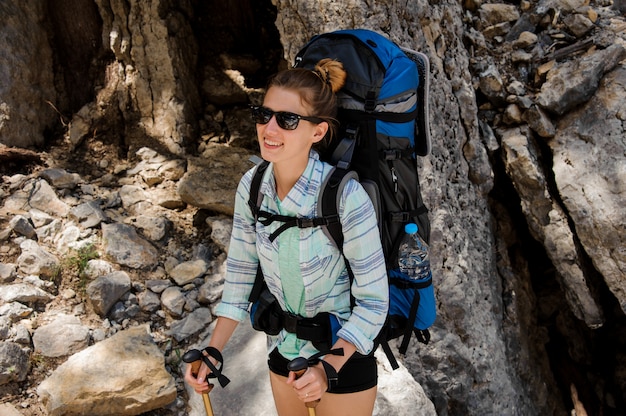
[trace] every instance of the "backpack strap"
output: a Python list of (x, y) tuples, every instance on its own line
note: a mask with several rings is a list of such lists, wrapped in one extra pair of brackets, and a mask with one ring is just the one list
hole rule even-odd
[(258, 164), (254, 172), (251, 180), (249, 197), (248, 204), (256, 220), (258, 219), (259, 213), (260, 208), (263, 197), (260, 191), (260, 186), (265, 172), (270, 163), (264, 160)]
[[(265, 172), (270, 163), (266, 161), (258, 163), (251, 180), (250, 191), (248, 202), (250, 209), (255, 218), (255, 224), (258, 217), (263, 196), (260, 191), (260, 185)], [(250, 303), (254, 303), (259, 299), (265, 283), (261, 268), (259, 263), (254, 283), (248, 299)]]
[(322, 217), (337, 218), (331, 223), (327, 224), (323, 230), (327, 236), (334, 244), (343, 256), (343, 246), (344, 238), (342, 229), (342, 225), (339, 218), (338, 209), (342, 193), (346, 183), (351, 179), (359, 180), (356, 172), (341, 168), (335, 167), (327, 177), (323, 184), (318, 201), (318, 214)]

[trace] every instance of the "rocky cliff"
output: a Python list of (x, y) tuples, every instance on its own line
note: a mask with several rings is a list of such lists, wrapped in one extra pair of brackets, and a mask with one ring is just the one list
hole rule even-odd
[[(414, 344), (402, 364), (419, 384), (414, 399), (424, 414), (465, 415), (624, 414), (626, 383), (626, 272), (624, 195), (626, 179), (626, 25), (623, 1), (545, 0), (515, 3), (451, 2), (338, 2), (168, 1), (22, 2), (0, 2), (2, 50), (0, 96), (0, 144), (2, 187), (0, 193), (0, 382), (6, 409), (23, 414), (187, 414), (188, 396), (180, 379), (180, 353), (208, 336), (212, 305), (219, 300), (235, 185), (256, 151), (253, 125), (247, 120), (246, 105), (260, 98), (264, 77), (292, 61), (298, 49), (314, 34), (339, 28), (364, 27), (384, 33), (396, 42), (427, 54), (432, 62), (430, 95), (432, 154), (420, 160), (420, 180), (433, 225), (431, 244), (439, 314), (428, 346)], [(129, 366), (128, 350), (145, 358), (134, 369), (155, 376), (148, 381), (120, 369)], [(383, 401), (378, 414), (409, 414)], [(101, 385), (87, 375), (96, 368), (112, 381)], [(106, 348), (107, 342), (128, 348)]]

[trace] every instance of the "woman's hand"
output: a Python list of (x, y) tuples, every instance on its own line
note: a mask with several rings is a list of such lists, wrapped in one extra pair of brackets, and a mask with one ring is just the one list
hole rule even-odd
[(295, 372), (291, 371), (287, 380), (287, 384), (291, 385), (300, 400), (306, 403), (321, 399), (322, 395), (327, 391), (328, 387), (326, 374), (321, 362), (308, 368), (298, 379)]
[(209, 369), (203, 361), (198, 370), (197, 374), (194, 375), (192, 371), (192, 364), (187, 364), (184, 379), (186, 383), (194, 389), (197, 393), (201, 394), (209, 390), (209, 385), (207, 381), (207, 375), (210, 373)]

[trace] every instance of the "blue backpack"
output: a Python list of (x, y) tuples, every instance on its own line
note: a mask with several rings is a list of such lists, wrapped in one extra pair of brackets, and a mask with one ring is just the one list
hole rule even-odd
[[(400, 47), (385, 37), (373, 31), (357, 29), (336, 31), (315, 36), (297, 53), (294, 66), (311, 69), (323, 58), (332, 58), (341, 61), (347, 73), (346, 85), (338, 92), (340, 130), (339, 139), (321, 154), (321, 159), (335, 166), (321, 190), (317, 211), (319, 217), (307, 219), (276, 216), (259, 210), (263, 199), (258, 189), (268, 162), (260, 162), (252, 179), (249, 205), (258, 221), (283, 221), (282, 230), (291, 226), (303, 227), (320, 226), (339, 250), (343, 248), (343, 236), (337, 204), (345, 183), (351, 178), (357, 178), (369, 195), (376, 210), (389, 279), (390, 305), (387, 320), (376, 341), (382, 346), (393, 368), (399, 368), (388, 341), (402, 336), (399, 352), (405, 355), (412, 333), (420, 342), (428, 343), (430, 338), (428, 329), (434, 322), (436, 315), (436, 304), (432, 279), (413, 281), (399, 271), (397, 253), (404, 231), (404, 225), (410, 222), (416, 223), (423, 239), (429, 243), (430, 223), (422, 198), (417, 169), (416, 156), (427, 156), (431, 149), (428, 120), (428, 97), (429, 63), (426, 55)], [(286, 317), (282, 311), (267, 312), (266, 304), (259, 312), (260, 298), (268, 298), (260, 268), (250, 297), (252, 322), (255, 328), (270, 333), (289, 327), (306, 339), (304, 328), (319, 326), (319, 322), (312, 323), (303, 318)], [(321, 339), (336, 330), (336, 323), (331, 322), (329, 328), (312, 337)], [(317, 349), (332, 345), (334, 337)], [(268, 320), (274, 323), (273, 330), (267, 331)], [(352, 282), (353, 277), (349, 264), (345, 261)]]

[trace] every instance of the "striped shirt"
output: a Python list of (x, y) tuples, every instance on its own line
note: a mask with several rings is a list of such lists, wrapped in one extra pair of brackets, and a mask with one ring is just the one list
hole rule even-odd
[[(312, 317), (321, 312), (328, 312), (337, 316), (342, 327), (337, 335), (355, 345), (360, 353), (367, 354), (373, 349), (373, 341), (384, 323), (388, 307), (388, 290), (386, 269), (374, 209), (367, 194), (358, 182), (352, 178), (346, 185), (340, 199), (339, 211), (344, 237), (344, 253), (349, 262), (355, 277), (351, 289), (344, 260), (341, 254), (325, 234), (321, 227), (303, 228), (298, 230), (300, 236), (298, 261), (304, 286), (304, 311), (300, 311), (304, 317)], [(265, 226), (255, 221), (248, 203), (253, 168), (244, 175), (239, 184), (236, 195), (232, 235), (228, 253), (226, 278), (222, 300), (216, 309), (216, 314), (239, 321), (246, 319), (249, 305), (248, 298), (253, 285), (259, 261), (269, 289), (277, 299), (283, 310), (287, 310), (283, 294), (279, 267), (278, 238), (271, 243), (268, 236), (283, 223), (275, 222)], [(279, 203), (290, 211), (297, 212), (299, 217), (310, 218), (317, 216), (317, 203), (321, 185), (332, 169), (331, 165), (320, 161), (316, 151), (311, 151), (307, 167), (288, 195)], [(261, 209), (273, 214), (279, 213), (272, 164), (266, 171), (259, 190), (264, 196)], [(285, 330), (276, 337), (270, 337), (268, 344), (270, 351), (285, 338)], [(310, 356), (317, 351), (308, 342), (301, 352), (303, 356)], [(350, 308), (350, 293), (355, 297), (355, 307)]]

